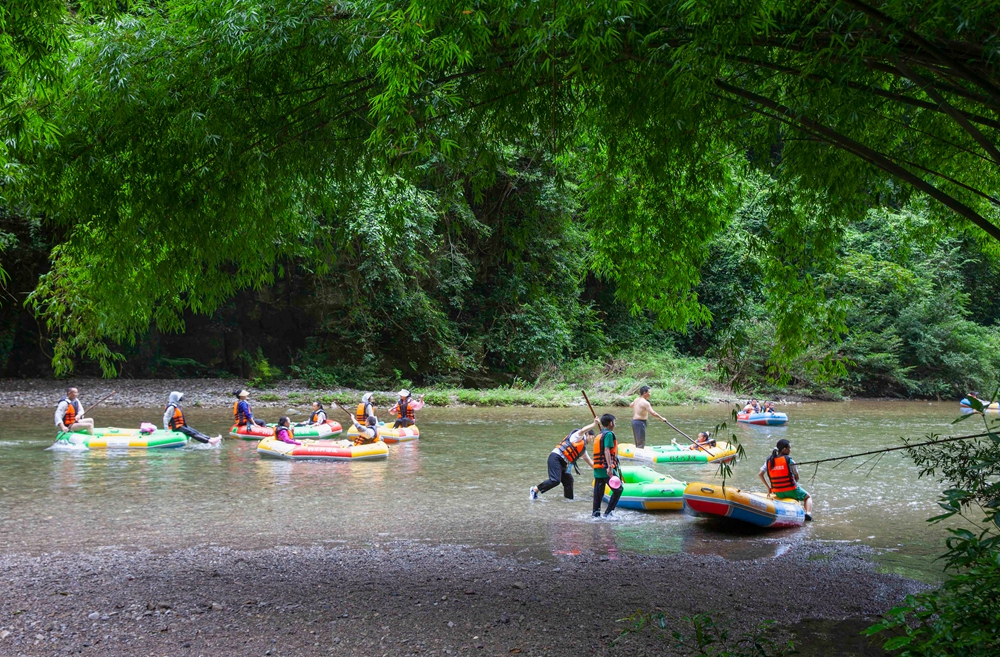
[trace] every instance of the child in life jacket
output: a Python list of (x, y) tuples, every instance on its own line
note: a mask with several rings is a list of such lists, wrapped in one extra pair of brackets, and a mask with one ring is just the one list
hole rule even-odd
[(286, 416), (282, 416), (275, 428), (275, 436), (276, 440), (289, 444), (297, 445), (301, 445), (302, 443), (294, 439), (294, 435), (290, 425), (290, 419)]

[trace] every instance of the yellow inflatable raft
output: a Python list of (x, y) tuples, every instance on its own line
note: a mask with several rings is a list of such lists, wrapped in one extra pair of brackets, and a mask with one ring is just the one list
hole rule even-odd
[(701, 482), (691, 482), (685, 489), (683, 497), (685, 510), (690, 516), (728, 518), (767, 528), (800, 527), (805, 521), (805, 513), (803, 507), (793, 500), (779, 500), (768, 494), (746, 491), (729, 485), (724, 488), (720, 485)]
[(257, 452), (263, 457), (277, 458), (289, 460), (322, 460), (345, 461), (382, 459), (387, 458), (388, 448), (384, 442), (380, 441), (374, 443), (362, 445), (354, 445), (350, 440), (303, 440), (301, 446), (282, 442), (272, 438), (264, 438), (257, 444)]
[[(379, 428), (379, 437), (385, 442), (390, 444), (395, 443), (414, 441), (419, 439), (419, 430), (417, 426), (394, 428), (384, 423), (380, 423)], [(348, 428), (347, 437), (353, 440), (358, 434), (357, 428), (353, 424)]]

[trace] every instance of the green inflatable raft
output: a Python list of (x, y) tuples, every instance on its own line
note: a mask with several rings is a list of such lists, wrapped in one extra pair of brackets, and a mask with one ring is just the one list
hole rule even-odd
[[(683, 497), (686, 484), (671, 477), (663, 475), (646, 466), (622, 466), (620, 470), (623, 483), (623, 492), (618, 504), (618, 508), (653, 511), (681, 511), (683, 507)], [(605, 500), (609, 499), (611, 490), (605, 487)]]
[(152, 449), (185, 447), (189, 438), (183, 433), (166, 430), (156, 430), (150, 433), (142, 433), (137, 429), (128, 429), (108, 427), (95, 427), (93, 435), (83, 432), (77, 432), (59, 433), (56, 443), (53, 447), (72, 446), (78, 449)]

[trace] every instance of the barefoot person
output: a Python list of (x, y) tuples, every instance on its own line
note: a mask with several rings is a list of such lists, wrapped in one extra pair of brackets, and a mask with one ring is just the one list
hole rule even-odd
[(667, 420), (653, 410), (649, 401), (651, 394), (651, 387), (643, 385), (639, 391), (639, 395), (630, 405), (633, 411), (632, 428), (635, 446), (639, 448), (645, 447), (646, 439), (646, 431), (648, 420), (650, 414), (665, 422)]
[[(618, 472), (619, 466), (617, 456), (617, 440), (613, 431), (615, 427), (615, 417), (610, 414), (605, 414), (600, 417), (601, 432), (599, 437), (594, 444), (593, 464), (594, 472), (593, 507), (592, 516), (596, 518), (601, 516), (601, 505), (606, 487), (612, 475)], [(611, 516), (622, 494), (622, 488), (620, 485), (617, 490), (613, 490), (607, 507), (604, 514), (606, 518)]]
[(67, 389), (66, 394), (58, 403), (55, 413), (55, 424), (60, 432), (83, 431), (93, 435), (94, 419), (84, 418), (84, 410), (78, 398), (78, 388), (72, 387)]
[(796, 466), (790, 456), (790, 442), (786, 439), (782, 439), (777, 442), (776, 447), (759, 472), (759, 478), (768, 488), (769, 493), (773, 493), (776, 499), (793, 499), (803, 503), (806, 521), (812, 521), (812, 499), (808, 492), (798, 484), (799, 476)]
[(593, 423), (573, 431), (556, 446), (548, 456), (548, 479), (538, 485), (531, 488), (529, 492), (531, 500), (537, 499), (539, 495), (561, 484), (563, 485), (565, 499), (573, 499), (573, 489), (574, 481), (570, 468), (576, 468), (576, 462), (581, 456), (593, 469), (594, 463), (587, 451), (593, 442), (594, 432), (599, 423), (596, 419)]

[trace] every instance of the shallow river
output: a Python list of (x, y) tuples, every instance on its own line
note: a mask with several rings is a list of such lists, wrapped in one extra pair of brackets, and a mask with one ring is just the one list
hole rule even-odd
[[(925, 519), (935, 514), (938, 483), (917, 478), (916, 467), (901, 453), (889, 454), (869, 473), (870, 466), (855, 470), (861, 459), (834, 468), (803, 469), (803, 483), (816, 499), (815, 522), (800, 529), (763, 533), (741, 531), (671, 512), (655, 514), (621, 510), (615, 520), (590, 519), (590, 470), (582, 467), (575, 501), (564, 500), (559, 487), (531, 503), (527, 489), (545, 478), (547, 454), (570, 429), (589, 420), (581, 409), (471, 409), (425, 409), (418, 418), (423, 438), (419, 442), (391, 446), (388, 461), (348, 463), (271, 461), (258, 458), (254, 443), (227, 439), (221, 448), (116, 452), (59, 453), (43, 451), (53, 441), (50, 410), (0, 410), (0, 422), (12, 429), (0, 443), (0, 551), (36, 553), (120, 546), (161, 550), (205, 544), (251, 547), (316, 544), (376, 544), (399, 539), (460, 544), (531, 556), (633, 552), (668, 553), (678, 551), (719, 554), (736, 559), (775, 555), (802, 541), (858, 542), (885, 550), (878, 558), (889, 569), (933, 579), (932, 556), (939, 552), (944, 529), (927, 525)], [(727, 420), (746, 448), (749, 459), (734, 466), (736, 484), (759, 489), (757, 470), (779, 437), (791, 439), (795, 459), (808, 460), (896, 445), (900, 436), (919, 438), (930, 432), (949, 433), (958, 403), (855, 402), (805, 404), (785, 407), (791, 419), (787, 427), (734, 426), (725, 405), (659, 409), (690, 434)], [(159, 410), (97, 409), (93, 414), (100, 426), (136, 426), (140, 420), (158, 422)], [(229, 424), (226, 410), (188, 408), (188, 422), (209, 434), (224, 433)], [(719, 481), (717, 466), (657, 465), (658, 470), (685, 481)], [(650, 421), (649, 444), (684, 440), (662, 423)], [(619, 440), (631, 442), (628, 409), (610, 409), (620, 417)], [(259, 414), (272, 421), (279, 413), (268, 410)]]

